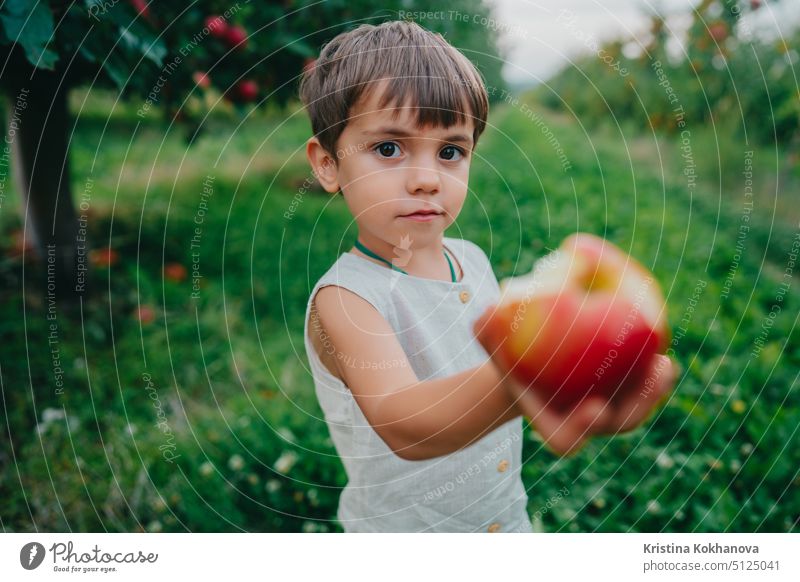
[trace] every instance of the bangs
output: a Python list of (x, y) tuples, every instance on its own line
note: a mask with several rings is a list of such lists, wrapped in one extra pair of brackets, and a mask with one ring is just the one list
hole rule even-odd
[[(387, 53), (372, 56), (373, 66), (368, 69), (356, 68), (365, 77), (355, 81), (351, 104), (367, 98), (374, 90), (378, 80), (387, 83), (380, 98), (380, 108), (399, 107), (413, 108), (417, 126), (430, 125), (444, 127), (472, 122), (482, 126), (488, 114), (488, 99), (481, 99), (485, 94), (484, 86), (471, 63), (450, 46), (432, 45), (427, 40), (427, 46), (412, 45), (388, 48)], [(393, 110), (392, 116), (397, 119), (400, 110)]]
[(473, 125), (473, 148), (485, 128), (489, 105), (487, 92), (481, 74), (470, 61), (439, 34), (431, 32), (412, 22), (392, 21), (376, 26), (364, 24), (334, 39), (324, 47), (316, 64), (301, 80), (301, 97), (309, 112), (314, 133), (328, 152), (335, 152), (335, 145), (356, 106), (369, 98), (376, 89), (382, 88), (378, 102), (381, 109), (392, 109), (391, 114), (395, 120), (401, 115), (401, 107), (411, 108), (418, 126), (449, 127), (458, 124)]
[[(431, 126), (446, 128), (458, 124), (469, 125), (470, 122), (477, 125), (480, 115), (480, 104), (475, 102), (467, 92), (458, 90), (458, 86), (444, 78), (418, 77), (392, 77), (380, 96), (379, 105), (380, 109), (390, 109), (391, 118), (395, 120), (401, 115), (400, 108), (410, 108), (415, 119), (415, 123), (418, 127)], [(366, 100), (374, 87), (368, 87), (360, 96)]]

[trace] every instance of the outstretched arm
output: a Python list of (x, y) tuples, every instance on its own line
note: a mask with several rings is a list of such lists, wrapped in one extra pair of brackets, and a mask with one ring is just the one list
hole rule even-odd
[[(435, 457), (456, 451), (471, 444), (496, 428), (520, 415), (520, 411), (494, 362), (490, 359), (480, 365), (447, 377), (424, 381), (418, 379), (391, 327), (382, 315), (364, 299), (341, 287), (328, 286), (320, 289), (315, 298), (316, 310), (325, 333), (327, 349), (338, 363), (339, 372), (371, 426), (397, 455), (408, 460), (420, 460)], [(376, 365), (382, 362), (392, 365)]]

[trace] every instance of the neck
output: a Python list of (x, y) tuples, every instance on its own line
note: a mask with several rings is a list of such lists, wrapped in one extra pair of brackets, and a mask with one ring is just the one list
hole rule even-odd
[[(443, 264), (447, 275), (447, 279), (450, 280), (449, 269), (443, 254), (443, 235), (423, 247), (409, 233), (408, 238), (395, 241), (388, 241), (372, 235), (367, 232), (359, 232), (358, 239), (365, 247), (411, 275), (429, 278), (441, 278)], [(388, 267), (388, 265), (370, 257), (365, 257), (370, 260)], [(355, 248), (354, 253), (364, 256), (359, 250)]]

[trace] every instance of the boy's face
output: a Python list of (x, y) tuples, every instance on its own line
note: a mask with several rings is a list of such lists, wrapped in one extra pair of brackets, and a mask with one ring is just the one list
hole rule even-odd
[[(320, 153), (321, 146), (309, 146), (308, 153), (323, 186), (330, 192), (342, 191), (346, 204), (357, 222), (362, 240), (404, 248), (425, 246), (439, 241), (443, 232), (459, 215), (466, 197), (472, 146), (473, 122), (448, 127), (415, 127), (415, 110), (409, 107), (380, 109), (378, 103), (381, 87), (377, 87), (351, 111), (350, 118), (337, 143), (338, 168), (329, 163), (322, 169), (323, 158), (330, 155)], [(439, 213), (422, 220), (404, 216), (422, 210), (433, 210)], [(392, 119), (394, 112), (400, 113), (396, 119)]]

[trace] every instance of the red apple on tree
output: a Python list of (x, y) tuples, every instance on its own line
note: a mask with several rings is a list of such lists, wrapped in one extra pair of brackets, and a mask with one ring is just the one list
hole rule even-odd
[(227, 95), (233, 102), (240, 103), (248, 103), (256, 100), (258, 96), (258, 85), (253, 79), (246, 79), (238, 82), (230, 89)]
[(531, 273), (502, 281), (500, 300), (483, 324), (491, 344), (499, 347), (496, 355), (517, 381), (540, 394), (548, 404), (562, 411), (571, 409), (586, 397), (597, 396), (608, 401), (641, 382), (654, 355), (664, 351), (670, 339), (664, 299), (658, 284), (651, 273), (615, 245), (591, 234), (577, 233), (566, 238), (559, 249), (538, 261)]
[(224, 39), (229, 48), (235, 48), (238, 50), (243, 50), (246, 48), (248, 41), (248, 33), (242, 26), (231, 26), (227, 28)]
[(225, 19), (219, 15), (211, 15), (206, 18), (204, 22), (205, 27), (209, 29), (211, 36), (219, 40), (224, 40), (226, 39), (229, 27)]
[(197, 86), (203, 89), (207, 89), (211, 86), (211, 82), (209, 77), (207, 73), (200, 71), (196, 71), (192, 76), (193, 80)]
[(146, 20), (151, 24), (155, 26), (156, 22), (153, 16), (148, 5), (148, 0), (130, 0), (130, 5)]

